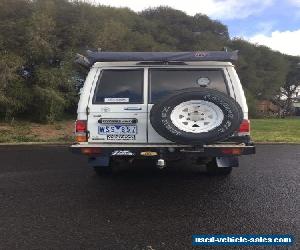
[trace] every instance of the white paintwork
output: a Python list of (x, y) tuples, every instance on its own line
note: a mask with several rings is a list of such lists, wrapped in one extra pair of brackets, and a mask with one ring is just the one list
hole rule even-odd
[(80, 92), (80, 99), (78, 104), (77, 115), (77, 120), (87, 120), (87, 115), (86, 108), (87, 110), (89, 100), (91, 93), (92, 88), (94, 84), (97, 80), (99, 75), (99, 68), (93, 67), (92, 67), (86, 79), (83, 87)]
[[(148, 99), (146, 93), (146, 88), (144, 88), (144, 103), (140, 104), (119, 103), (113, 104), (106, 103), (104, 104), (92, 104), (93, 96), (95, 90), (97, 81), (94, 81), (91, 91), (90, 97), (88, 101), (89, 112), (88, 119), (88, 129), (90, 133), (89, 142), (96, 142), (100, 143), (105, 142), (115, 143), (118, 142), (127, 144), (134, 141), (125, 139), (126, 140), (111, 139), (108, 141), (106, 135), (102, 135), (98, 133), (98, 120), (101, 118), (130, 118), (137, 119), (137, 133), (134, 142), (137, 143), (147, 143), (147, 108)], [(147, 75), (144, 70), (144, 86), (147, 86)], [(103, 67), (99, 69), (97, 80), (102, 70), (108, 69), (108, 67)], [(122, 69), (135, 69), (138, 67), (122, 67)], [(109, 67), (109, 69), (120, 69), (120, 67)]]
[(227, 70), (229, 79), (231, 84), (230, 84), (233, 90), (233, 94), (230, 95), (238, 102), (241, 107), (243, 111), (244, 117), (244, 119), (248, 119), (248, 108), (244, 92), (239, 78), (234, 67), (227, 67), (226, 70)]
[[(233, 65), (229, 62), (219, 62), (208, 61), (204, 62), (185, 62), (187, 65), (137, 65), (138, 62), (98, 62), (94, 64), (89, 73), (81, 91), (80, 99), (77, 112), (78, 114), (77, 120), (88, 120), (88, 129), (91, 135), (88, 143), (81, 143), (81, 145), (119, 145), (120, 147), (125, 144), (129, 146), (136, 145), (154, 145), (158, 146), (169, 147), (174, 144), (159, 135), (153, 128), (150, 122), (149, 116), (153, 104), (148, 104), (148, 72), (149, 68), (210, 68), (223, 70), (227, 83), (230, 96), (234, 98), (241, 106), (244, 114), (244, 118), (248, 120), (248, 109), (243, 89)], [(127, 68), (133, 69), (136, 68), (144, 68), (144, 102), (141, 104), (129, 104), (125, 103), (111, 104), (101, 104), (93, 105), (92, 102), (93, 95), (100, 72), (104, 69), (125, 69)], [(138, 133), (135, 141), (116, 141), (118, 140), (107, 141), (104, 135), (98, 135), (98, 120), (101, 118), (138, 118)], [(89, 116), (86, 111), (88, 107), (89, 111)], [(131, 109), (140, 109), (138, 110), (129, 110)]]

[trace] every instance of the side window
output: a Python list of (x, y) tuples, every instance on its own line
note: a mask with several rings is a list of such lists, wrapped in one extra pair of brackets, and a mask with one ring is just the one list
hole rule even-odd
[(200, 87), (198, 88), (204, 87), (217, 90), (227, 94), (227, 85), (225, 79), (223, 70), (219, 69), (150, 69), (150, 103), (157, 103), (160, 99), (174, 91), (187, 88)]
[(122, 103), (143, 103), (143, 79), (144, 73), (143, 69), (132, 69), (134, 70), (126, 69), (119, 70), (103, 70), (100, 74), (95, 91), (93, 99), (93, 104), (97, 104)]

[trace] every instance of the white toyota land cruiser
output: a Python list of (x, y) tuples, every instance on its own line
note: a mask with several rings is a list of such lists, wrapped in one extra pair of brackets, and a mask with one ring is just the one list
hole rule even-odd
[(233, 167), (238, 167), (238, 155), (255, 154), (255, 148), (250, 138), (250, 123), (248, 119), (248, 110), (242, 86), (234, 67), (231, 62), (237, 60), (237, 52), (216, 51), (212, 52), (94, 52), (88, 51), (86, 56), (79, 56), (76, 62), (88, 68), (89, 72), (82, 90), (78, 107), (78, 115), (75, 128), (76, 143), (70, 147), (73, 152), (88, 155), (90, 164), (98, 174), (112, 173), (116, 165), (123, 165), (131, 163), (136, 159), (155, 159), (157, 167), (164, 168), (169, 162), (187, 159), (194, 160), (195, 164), (206, 164), (208, 173), (218, 175), (225, 175), (230, 173)]

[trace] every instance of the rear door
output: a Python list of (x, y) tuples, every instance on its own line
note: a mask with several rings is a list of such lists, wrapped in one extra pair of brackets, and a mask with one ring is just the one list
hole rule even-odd
[(89, 139), (90, 143), (136, 143), (147, 143), (147, 107), (144, 88), (144, 82), (145, 80), (143, 68), (111, 68), (109, 69), (101, 69), (99, 74), (97, 83), (92, 87), (89, 103), (88, 128), (90, 134)]
[[(163, 98), (175, 91), (187, 88), (204, 87), (214, 89), (224, 93), (229, 94), (228, 84), (226, 80), (225, 73), (223, 68), (208, 68), (190, 67), (188, 68), (149, 68), (149, 84), (149, 104), (148, 108), (150, 117), (150, 112), (154, 104), (158, 102)], [(148, 123), (148, 143), (171, 143), (168, 140), (160, 136), (154, 129), (151, 124), (149, 116)]]

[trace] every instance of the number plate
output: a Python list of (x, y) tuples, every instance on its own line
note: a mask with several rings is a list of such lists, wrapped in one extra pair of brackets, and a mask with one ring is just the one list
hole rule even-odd
[(98, 134), (103, 135), (121, 135), (123, 134), (128, 135), (136, 135), (137, 133), (137, 126), (135, 125), (100, 125), (98, 128)]

